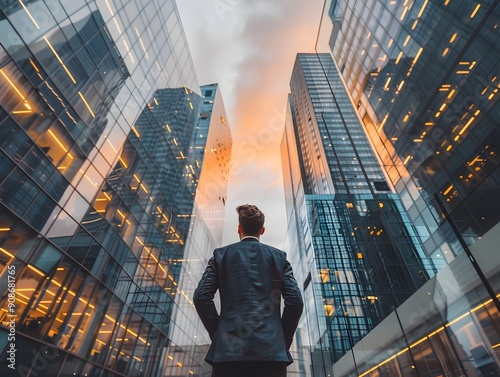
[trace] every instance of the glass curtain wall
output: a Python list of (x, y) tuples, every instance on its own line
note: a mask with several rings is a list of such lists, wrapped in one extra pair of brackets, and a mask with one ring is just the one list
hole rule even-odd
[(309, 297), (302, 326), (307, 335), (302, 345), (309, 344), (312, 348), (312, 367), (318, 375), (326, 373), (325, 364), (337, 361), (398, 306), (428, 280), (427, 271), (435, 272), (434, 266), (425, 258), (414, 229), (407, 216), (399, 197), (391, 191), (378, 161), (373, 152), (331, 57), (329, 54), (298, 54), (292, 74), (288, 116), (282, 146), (290, 241), (292, 245), (299, 243), (302, 247), (292, 247), (294, 266), (301, 272), (300, 280), (305, 297)]
[(393, 189), (401, 198), (409, 217), (415, 226), (426, 255), (432, 259), (438, 273), (380, 324), (354, 346), (353, 350), (333, 365), (334, 376), (438, 376), (442, 375), (493, 376), (500, 374), (500, 263), (497, 257), (500, 229), (496, 196), (500, 190), (497, 146), (499, 138), (497, 121), (500, 105), (498, 101), (500, 7), (497, 1), (464, 2), (454, 1), (368, 1), (326, 1), (316, 48), (317, 52), (332, 55), (360, 119)]
[[(198, 232), (200, 244), (215, 242), (221, 230), (203, 224), (205, 211), (194, 210), (195, 193), (203, 178), (201, 161), (208, 155), (193, 151), (202, 144), (214, 150), (217, 140), (221, 146), (219, 174), (226, 174), (230, 152), (230, 138), (227, 124), (214, 133), (222, 136), (213, 140), (209, 129), (201, 139), (197, 132), (203, 101), (174, 1), (74, 1), (19, 1), (2, 4), (0, 11), (0, 278), (0, 362), (2, 375), (13, 375), (6, 360), (10, 314), (16, 315), (16, 374), (30, 376), (160, 376), (166, 367), (172, 367), (169, 375), (187, 375), (201, 372), (202, 357), (191, 343), (178, 345), (173, 340), (173, 319), (177, 312), (190, 309), (192, 318), (196, 315), (187, 293), (179, 287), (181, 269), (186, 263), (184, 251), (196, 218), (204, 232)], [(8, 271), (15, 271), (16, 292), (14, 314), (7, 311)], [(217, 193), (220, 198), (214, 210), (219, 212), (225, 198), (226, 178)], [(201, 324), (193, 321), (193, 328), (201, 329)]]

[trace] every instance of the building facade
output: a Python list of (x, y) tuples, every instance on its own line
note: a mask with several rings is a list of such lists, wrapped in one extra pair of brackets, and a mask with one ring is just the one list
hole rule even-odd
[[(188, 219), (187, 239), (180, 259), (173, 260), (179, 270), (178, 281), (175, 298), (176, 309), (173, 314), (167, 354), (172, 357), (165, 365), (164, 376), (184, 376), (192, 371), (195, 376), (211, 376), (211, 368), (204, 360), (211, 341), (194, 308), (192, 297), (214, 249), (221, 246), (228, 185), (232, 139), (220, 89), (217, 84), (201, 86), (202, 96), (197, 114), (198, 120), (191, 138), (190, 151), (183, 165), (185, 177), (188, 179), (187, 186), (192, 188), (191, 195), (191, 206)], [(187, 368), (179, 368), (178, 362), (191, 367)], [(172, 191), (179, 189), (172, 186)], [(191, 100), (194, 94), (190, 94)]]
[[(484, 235), (500, 221), (499, 210), (494, 199), (498, 182), (498, 119), (499, 57), (498, 47), (500, 43), (498, 33), (500, 10), (497, 1), (471, 2), (431, 2), (421, 0), (401, 4), (388, 1), (328, 1), (329, 17), (324, 23), (323, 34), (331, 33), (329, 43), (333, 56), (341, 71), (353, 100), (390, 178), (391, 182), (402, 199), (424, 243), (425, 252), (442, 265), (448, 263), (462, 250), (449, 226), (440, 221), (439, 208), (441, 202), (451, 214), (468, 244)], [(334, 33), (328, 19), (335, 20)]]
[(409, 220), (397, 195), (391, 191), (379, 163), (370, 145), (330, 54), (298, 54), (291, 79), (288, 114), (282, 146), (283, 165), (289, 233), (290, 250), (298, 250), (290, 257), (307, 303), (301, 327), (306, 338), (298, 346), (311, 351), (313, 375), (327, 375), (329, 365), (338, 360), (360, 340), (429, 279), (429, 274), (435, 272), (435, 268), (424, 256), (421, 246), (417, 241), (416, 232)]
[[(221, 214), (225, 205), (231, 138), (218, 86), (199, 87), (174, 1), (146, 2), (104, 1), (44, 1), (4, 3), (0, 11), (1, 40), (0, 59), (0, 283), (2, 295), (0, 299), (0, 367), (3, 375), (21, 376), (50, 375), (126, 376), (200, 375), (203, 367), (200, 347), (209, 341), (195, 337), (203, 328), (192, 305), (189, 280), (180, 278), (183, 272), (203, 270), (205, 253), (221, 241)], [(10, 362), (9, 346), (13, 341), (17, 350)], [(7, 335), (15, 329), (14, 341)], [(211, 201), (215, 192), (219, 201)], [(7, 291), (15, 282), (15, 291)]]
[(439, 272), (403, 305), (354, 347), (352, 355), (342, 358), (334, 367), (335, 375), (379, 376), (385, 374), (411, 376), (457, 375), (474, 376), (499, 374), (500, 266), (495, 250), (499, 240), (499, 203), (496, 199), (500, 189), (498, 150), (499, 138), (498, 117), (500, 106), (498, 101), (500, 44), (500, 7), (497, 1), (464, 2), (454, 1), (369, 1), (326, 1), (317, 47), (317, 52), (327, 52), (333, 56), (366, 132), (389, 179), (389, 183), (400, 197), (421, 242), (425, 256), (430, 258)]

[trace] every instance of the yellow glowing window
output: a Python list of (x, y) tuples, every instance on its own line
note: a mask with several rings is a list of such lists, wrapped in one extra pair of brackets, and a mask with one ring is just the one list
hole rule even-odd
[(443, 195), (447, 195), (453, 188), (453, 185), (450, 185), (443, 193)]
[(11, 258), (15, 258), (13, 257), (15, 256), (6, 250), (2, 248), (0, 248), (1, 253), (2, 252)]
[(398, 55), (395, 61), (396, 66), (397, 65), (402, 57), (403, 55), (403, 51), (401, 51)]
[(428, 2), (428, 0), (425, 0), (424, 3), (421, 8), (419, 12), (417, 17), (420, 18), (423, 14)]
[(400, 18), (401, 21), (403, 21), (409, 8), (408, 7), (404, 7), (402, 14)]
[(459, 133), (459, 135), (462, 135), (470, 125), (471, 125), (475, 118), (473, 115), (469, 120), (464, 126)]
[(324, 307), (325, 315), (328, 316), (333, 316), (334, 312), (335, 309), (333, 304), (325, 304)]
[(477, 4), (477, 5), (473, 11), (470, 16), (470, 18), (474, 18), (481, 6), (481, 4)]
[(387, 91), (388, 90), (390, 89), (388, 89), (391, 79), (393, 78), (389, 77), (388, 78), (383, 88), (383, 89)]
[(76, 81), (69, 70), (64, 63), (58, 54), (55, 49), (50, 42), (44, 35), (43, 37), (44, 39), (51, 50), (56, 57), (59, 62), (70, 78), (73, 83), (76, 84)]
[(91, 116), (95, 118), (95, 115), (86, 99), (83, 94), (79, 91), (78, 92), (78, 93), (80, 97), (84, 103), (91, 115)]
[(320, 272), (320, 276), (321, 280), (323, 283), (330, 282), (330, 269), (328, 268), (326, 269), (321, 269)]
[(131, 128), (135, 135), (139, 138), (140, 138), (140, 134), (139, 133), (134, 125), (133, 124)]

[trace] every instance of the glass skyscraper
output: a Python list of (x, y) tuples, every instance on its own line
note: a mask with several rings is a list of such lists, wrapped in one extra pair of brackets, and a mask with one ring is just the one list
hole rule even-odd
[(500, 224), (498, 194), (500, 190), (498, 150), (499, 139), (498, 118), (500, 107), (498, 100), (500, 57), (500, 7), (497, 1), (440, 1), (341, 0), (325, 2), (324, 14), (318, 36), (317, 51), (332, 55), (390, 185), (400, 197), (409, 218), (415, 227), (425, 255), (438, 272), (402, 305), (398, 307), (333, 367), (335, 376), (377, 376), (381, 375), (432, 376), (440, 375), (491, 376), (500, 375), (500, 314), (500, 263), (497, 255)]
[[(211, 341), (194, 308), (192, 296), (200, 278), (214, 249), (221, 245), (226, 202), (232, 141), (227, 117), (218, 84), (201, 86), (202, 96), (196, 115), (198, 118), (194, 132), (190, 134), (189, 150), (185, 155), (187, 159), (180, 159), (184, 175), (190, 195), (184, 195), (182, 199), (178, 197), (176, 202), (183, 200), (188, 204), (188, 212), (177, 217), (185, 221), (187, 239), (180, 258), (172, 260), (178, 271), (178, 279), (175, 292), (175, 303), (176, 309), (173, 314), (164, 376), (184, 376), (187, 372), (200, 376), (211, 375), (211, 368), (203, 361)], [(181, 189), (174, 179), (171, 189), (172, 192)], [(191, 367), (183, 369), (179, 367), (179, 363)], [(198, 96), (190, 93), (189, 101)]]
[(307, 304), (301, 328), (305, 330), (307, 339), (302, 339), (297, 346), (311, 349), (312, 367), (317, 376), (329, 371), (327, 365), (338, 360), (363, 337), (429, 279), (428, 271), (434, 271), (434, 267), (428, 263), (399, 197), (392, 192), (365, 134), (330, 54), (298, 54), (290, 83), (289, 109), (282, 146), (290, 250), (296, 250), (291, 257), (298, 280), (302, 285)]
[(500, 221), (499, 201), (495, 200), (500, 181), (498, 175), (498, 146), (500, 138), (497, 119), (499, 114), (498, 91), (500, 84), (500, 40), (499, 35), (500, 9), (496, 1), (465, 2), (451, 1), (408, 1), (402, 2), (380, 1), (327, 1), (329, 16), (323, 20), (323, 34), (328, 35), (331, 30), (329, 45), (349, 90), (393, 185), (401, 197), (423, 241), (426, 252), (441, 265), (448, 263), (462, 250), (449, 226), (439, 218), (440, 203), (446, 207), (469, 245), (485, 234)]
[[(144, 2), (96, 1), (21, 1), (2, 4), (0, 15), (0, 293), (0, 366), (2, 375), (25, 376), (175, 376), (201, 374), (203, 366), (202, 348), (208, 343), (190, 299), (194, 286), (189, 274), (201, 275), (207, 255), (220, 242), (227, 187), (231, 138), (219, 88), (214, 84), (199, 88), (174, 1)], [(11, 344), (18, 350), (12, 359)]]

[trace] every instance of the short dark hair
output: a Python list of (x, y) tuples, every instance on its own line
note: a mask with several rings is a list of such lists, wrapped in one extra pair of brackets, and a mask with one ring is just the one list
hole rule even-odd
[(238, 220), (241, 227), (242, 232), (246, 235), (259, 236), (264, 225), (265, 219), (265, 215), (255, 205), (245, 204), (246, 205), (241, 205), (236, 208), (238, 215)]

